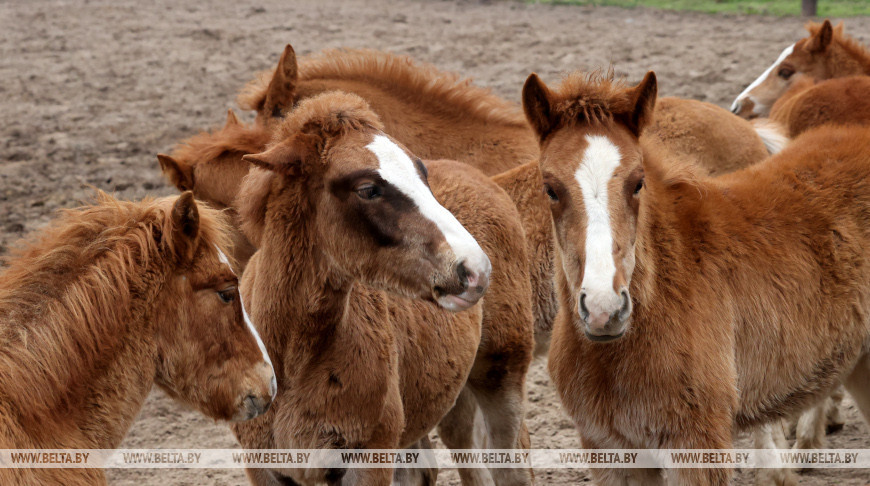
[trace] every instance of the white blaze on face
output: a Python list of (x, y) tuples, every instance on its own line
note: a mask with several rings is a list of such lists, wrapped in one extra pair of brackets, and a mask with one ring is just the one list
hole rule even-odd
[[(264, 360), (272, 368), (272, 363), (264, 344), (255, 327), (254, 327), (246, 310), (244, 304), (240, 290), (239, 293), (239, 297), (243, 318), (249, 330), (255, 338)], [(217, 249), (220, 261), (230, 267), (230, 262), (224, 253), (218, 248)], [(232, 272), (231, 267), (230, 270)]]
[(383, 179), (394, 186), (412, 201), (424, 217), (432, 221), (442, 233), (457, 259), (464, 262), (466, 268), (479, 274), (489, 274), (492, 264), (477, 242), (448, 210), (439, 204), (421, 178), (414, 163), (403, 150), (386, 136), (376, 135), (374, 139), (366, 148), (375, 154), (380, 164), (378, 172)]
[[(753, 90), (758, 86), (783, 62), (785, 58), (792, 54), (794, 47), (794, 43), (785, 49), (780, 55), (778, 59), (742, 92), (735, 100), (732, 104), (731, 108), (732, 112), (737, 110), (739, 102), (747, 98), (751, 98), (750, 93)], [(753, 110), (755, 112), (763, 106), (754, 99), (755, 107)]]
[(617, 146), (606, 137), (586, 135), (587, 146), (580, 165), (574, 175), (581, 189), (587, 220), (585, 239), (585, 267), (581, 286), (586, 295), (585, 304), (592, 317), (604, 313), (609, 315), (619, 310), (622, 303), (621, 297), (613, 290), (613, 283), (616, 271), (613, 253), (613, 242), (608, 203), (608, 184), (621, 160), (621, 155)]

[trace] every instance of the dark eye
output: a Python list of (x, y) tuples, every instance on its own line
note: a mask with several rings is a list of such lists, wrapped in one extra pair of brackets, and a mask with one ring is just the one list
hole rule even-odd
[(544, 186), (544, 191), (549, 198), (554, 202), (556, 202), (559, 200), (558, 196), (551, 186), (550, 185), (545, 183)]
[(643, 188), (644, 184), (644, 178), (641, 178), (638, 182), (635, 188), (633, 193), (634, 195), (638, 195), (641, 189)]
[(778, 76), (784, 80), (788, 80), (795, 72), (793, 69), (786, 67), (781, 67), (778, 71)]
[(374, 184), (368, 183), (357, 187), (356, 191), (358, 195), (361, 199), (368, 200), (372, 200), (377, 198), (382, 195), (382, 191), (380, 187)]
[(231, 287), (225, 290), (217, 291), (218, 296), (222, 302), (227, 303), (232, 303), (235, 299), (236, 293), (237, 291), (236, 287)]

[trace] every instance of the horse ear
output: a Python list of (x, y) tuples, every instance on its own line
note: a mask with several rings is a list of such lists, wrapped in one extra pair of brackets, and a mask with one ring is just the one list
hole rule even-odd
[(556, 122), (551, 110), (551, 94), (549, 89), (539, 78), (536, 73), (531, 73), (524, 84), (522, 92), (522, 102), (524, 111), (527, 119), (538, 135), (541, 141), (555, 128)]
[(306, 135), (298, 135), (295, 140), (282, 142), (261, 153), (244, 155), (242, 159), (264, 169), (284, 175), (292, 177), (300, 175), (303, 170), (303, 162), (308, 154), (307, 145), (298, 139)]
[(162, 171), (167, 179), (181, 191), (185, 191), (192, 190), (194, 186), (193, 181), (192, 168), (180, 163), (168, 155), (160, 154), (156, 154)]
[(812, 53), (820, 53), (825, 52), (828, 47), (831, 43), (833, 38), (833, 27), (829, 20), (826, 19), (818, 30), (811, 38), (807, 45), (807, 49)]
[(843, 37), (845, 35), (844, 28), (845, 30), (844, 22), (840, 21), (833, 29), (835, 36)]
[(298, 70), (296, 54), (292, 47), (289, 43), (285, 48), (269, 85), (262, 110), (262, 115), (279, 118), (282, 117), (284, 108), (288, 106), (292, 106), (292, 102), (295, 92), (298, 79)]
[(657, 80), (654, 71), (649, 71), (645, 76), (638, 86), (634, 88), (634, 101), (629, 113), (625, 120), (625, 124), (634, 135), (639, 137), (642, 131), (645, 127), (652, 119), (654, 111), (657, 94)]
[(191, 191), (186, 191), (177, 199), (173, 207), (171, 218), (172, 228), (171, 228), (173, 251), (176, 257), (181, 261), (191, 261), (197, 246), (199, 234), (199, 214), (197, 204)]
[(224, 127), (225, 129), (234, 126), (240, 125), (241, 123), (232, 109), (228, 109), (226, 122)]

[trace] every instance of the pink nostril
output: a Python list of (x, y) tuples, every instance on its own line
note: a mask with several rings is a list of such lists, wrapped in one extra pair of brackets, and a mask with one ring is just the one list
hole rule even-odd
[(473, 271), (468, 270), (467, 273), (466, 282), (467, 280), (468, 287), (476, 287), (478, 284), (479, 280), (479, 276)]

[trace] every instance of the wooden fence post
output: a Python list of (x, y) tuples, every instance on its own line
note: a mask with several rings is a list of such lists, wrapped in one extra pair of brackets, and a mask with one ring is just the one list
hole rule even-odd
[(801, 0), (801, 7), (802, 15), (808, 17), (813, 17), (817, 15), (817, 6), (818, 0)]

